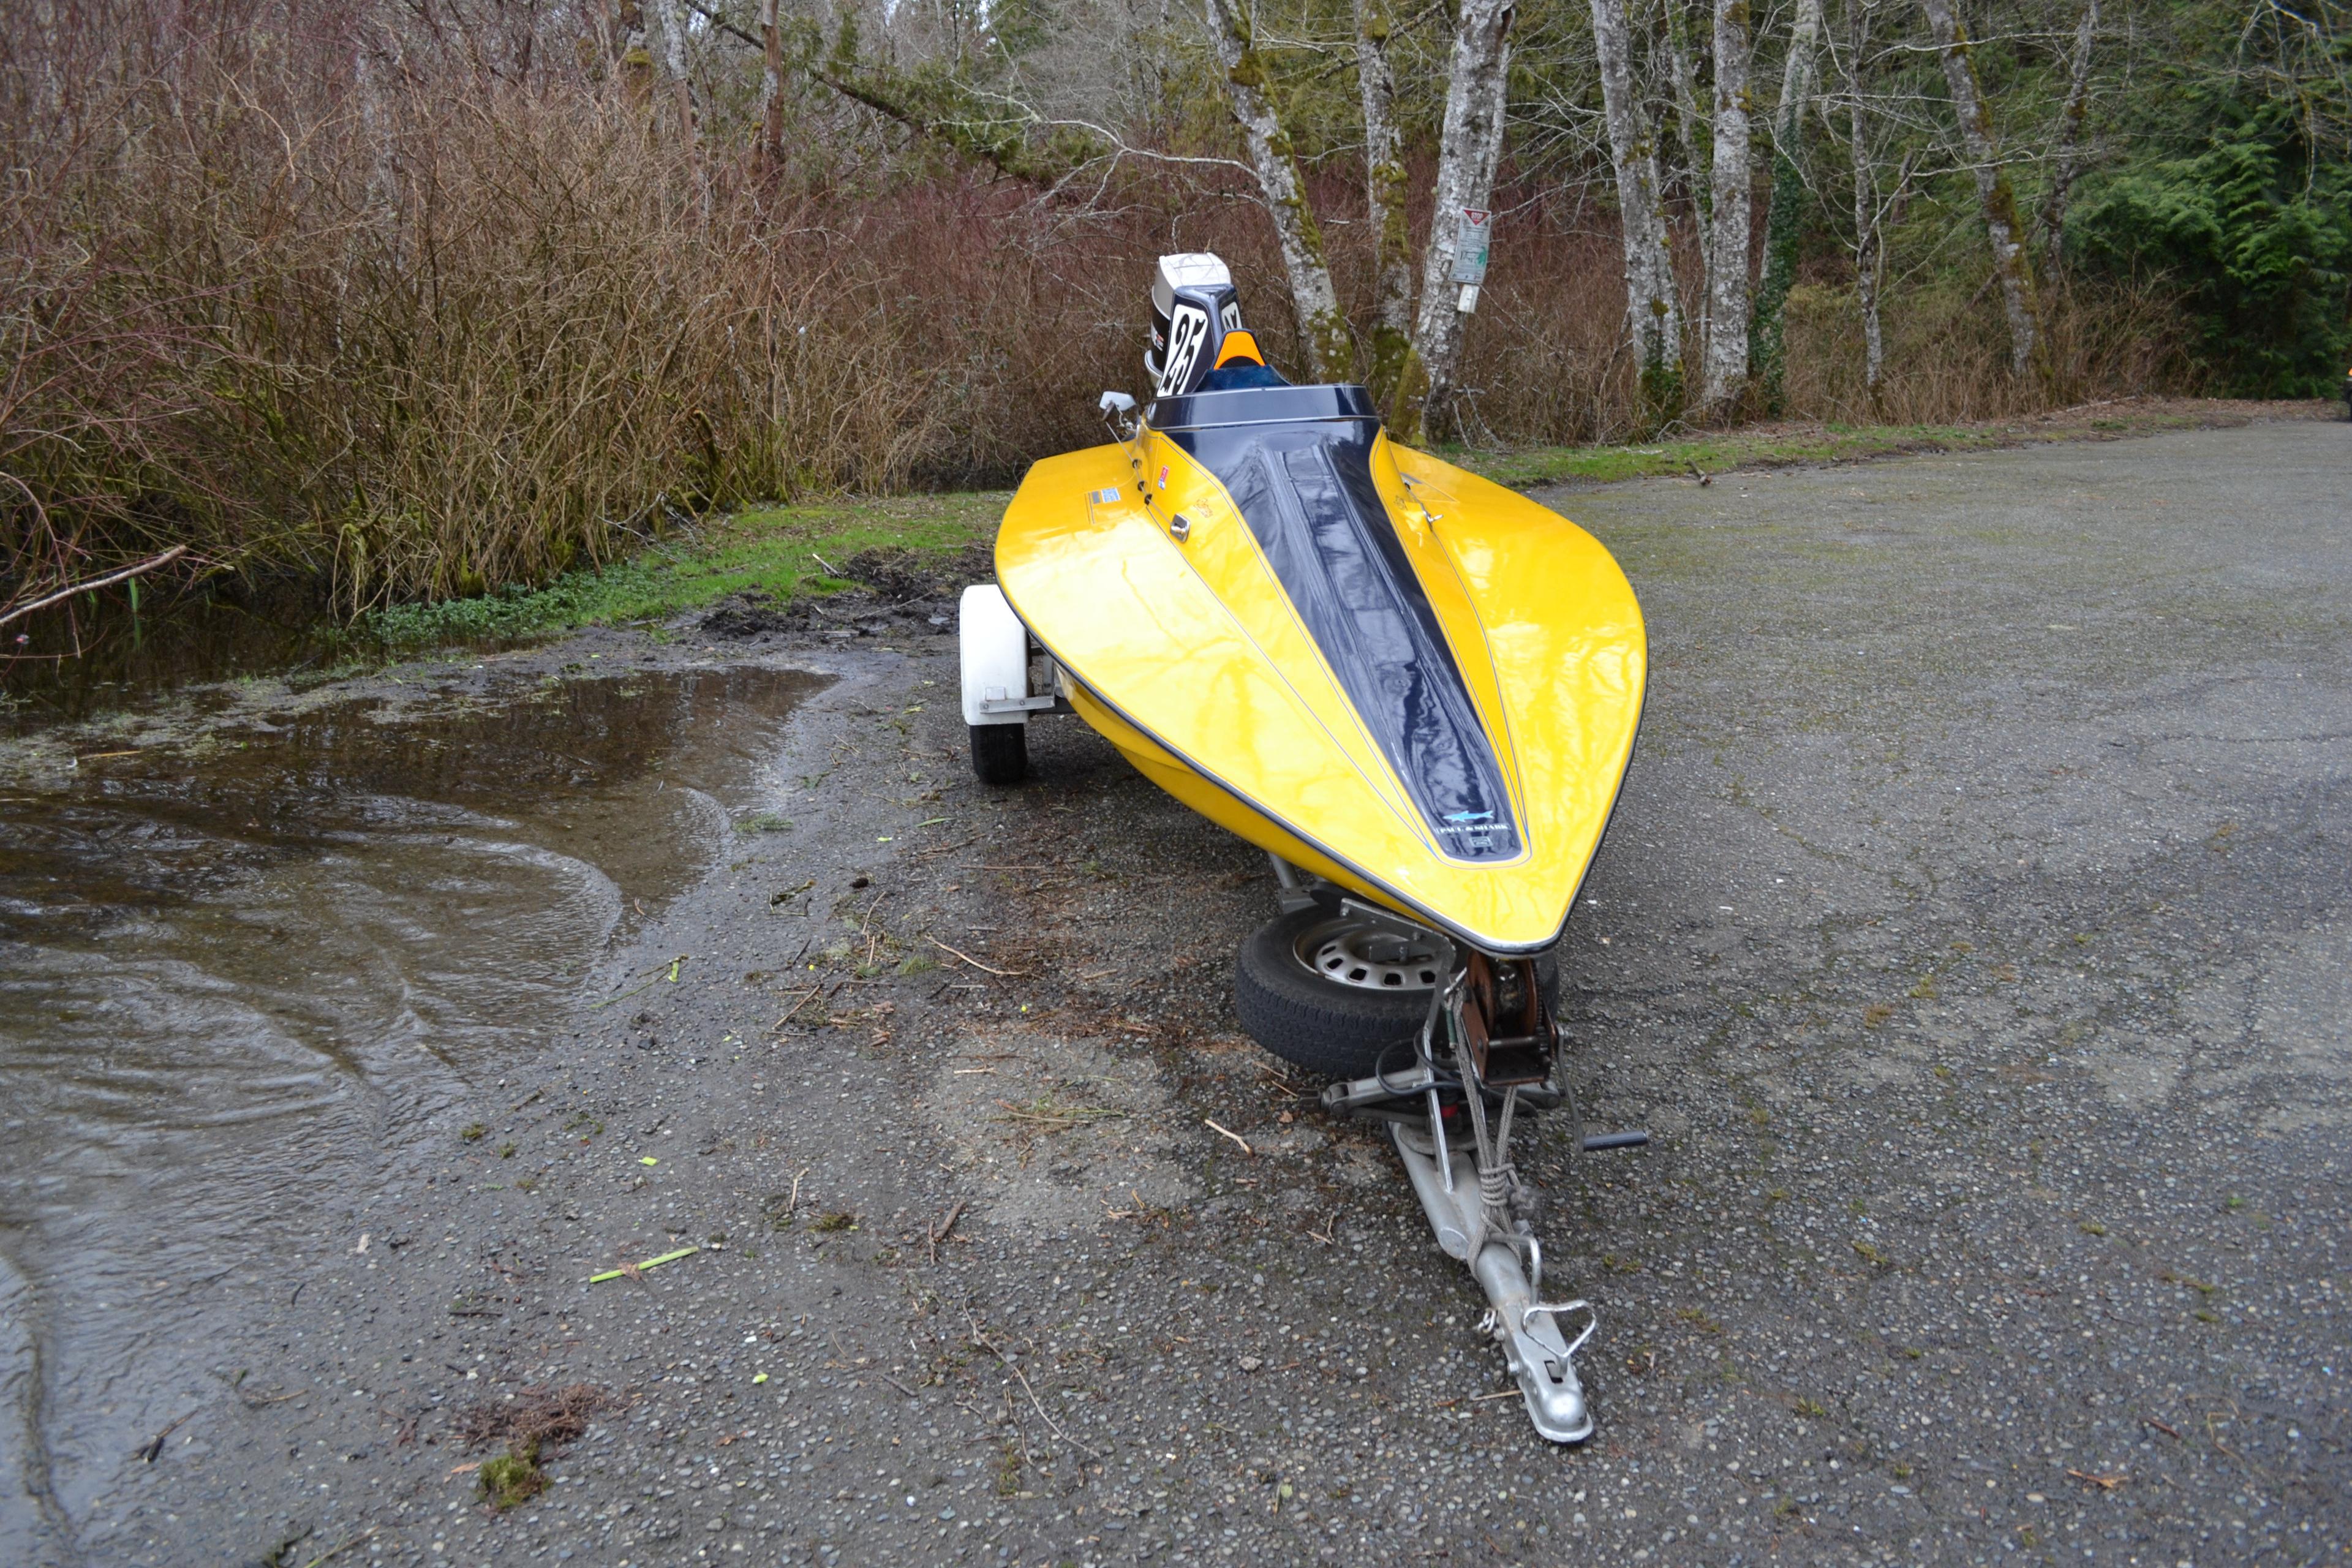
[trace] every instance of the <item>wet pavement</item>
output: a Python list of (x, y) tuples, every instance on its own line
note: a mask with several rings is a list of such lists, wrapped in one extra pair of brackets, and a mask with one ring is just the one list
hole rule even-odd
[(383, 1184), (416, 1154), (402, 1135), (464, 1106), (482, 1078), (547, 1049), (578, 1014), (583, 985), (647, 917), (701, 878), (734, 826), (723, 800), (750, 784), (792, 706), (824, 681), (799, 672), (752, 669), (457, 678), (392, 696), (245, 700), (180, 730), (152, 713), (0, 791), (0, 1308), (5, 1313), (14, 1479), (0, 1523), (29, 1530), (32, 1504), (70, 1518), (115, 1474), (125, 1429), (156, 1407), (154, 1389), (212, 1381), (206, 1342), (223, 1318), (268, 1309), (279, 1260), (298, 1256), (341, 1194)]
[[(1040, 721), (1031, 782), (1000, 795), (970, 777), (948, 638), (919, 626), (651, 644), (635, 633), (401, 678), (433, 697), (407, 713), (421, 739), (355, 753), (210, 721), (145, 742), (130, 722), (13, 752), (0, 909), (0, 1501), (12, 1561), (103, 1563), (2340, 1562), (2352, 1550), (2352, 434), (2310, 423), (1839, 468), (1590, 488), (1549, 498), (1618, 552), (1643, 595), (1656, 659), (1642, 747), (1562, 955), (1572, 1075), (1596, 1126), (1647, 1126), (1648, 1151), (1571, 1159), (1558, 1126), (1521, 1158), (1547, 1191), (1546, 1252), (1556, 1286), (1591, 1297), (1599, 1437), (1563, 1452), (1537, 1440), (1471, 1331), (1468, 1277), (1436, 1252), (1391, 1155), (1236, 1032), (1231, 954), (1273, 907), (1263, 859), (1159, 795), (1073, 719)], [(586, 1384), (605, 1403), (583, 1437), (545, 1453), (546, 1489), (504, 1513), (462, 1435), (535, 1389)], [(639, 750), (565, 743), (595, 729), (596, 662), (626, 662), (657, 710)], [(415, 696), (381, 680), (306, 698), (275, 727), (376, 725)]]

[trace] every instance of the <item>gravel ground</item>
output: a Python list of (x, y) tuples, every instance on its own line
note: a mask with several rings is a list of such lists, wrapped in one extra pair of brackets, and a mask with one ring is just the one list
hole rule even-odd
[[(1232, 950), (1273, 905), (1262, 859), (1155, 792), (1074, 719), (1038, 723), (1028, 786), (987, 794), (966, 768), (949, 638), (914, 619), (864, 637), (778, 631), (653, 650), (620, 633), (583, 640), (644, 660), (789, 663), (830, 670), (761, 789), (786, 828), (733, 843), (611, 956), (613, 1005), (580, 1012), (569, 1047), (502, 1065), (470, 1112), (386, 1131), (381, 1181), (355, 1184), (312, 1254), (279, 1259), (198, 1358), (222, 1375), (161, 1450), (20, 1557), (41, 1562), (711, 1563), (2323, 1563), (2352, 1552), (2347, 1410), (2352, 953), (2352, 430), (2310, 422), (1845, 468), (1591, 488), (1552, 499), (1619, 552), (1648, 608), (1656, 666), (1641, 751), (1563, 952), (1563, 1009), (1590, 1123), (1651, 1130), (1647, 1151), (1570, 1159), (1558, 1126), (1521, 1163), (1547, 1189), (1550, 1272), (1601, 1313), (1585, 1363), (1601, 1435), (1572, 1452), (1536, 1439), (1473, 1322), (1475, 1287), (1436, 1250), (1390, 1152), (1239, 1037), (1229, 1013)], [(462, 1426), (572, 1384), (605, 1398), (577, 1442), (543, 1450), (548, 1489), (502, 1513), (485, 1506)], [(587, 1275), (691, 1245), (703, 1250), (632, 1278)]]

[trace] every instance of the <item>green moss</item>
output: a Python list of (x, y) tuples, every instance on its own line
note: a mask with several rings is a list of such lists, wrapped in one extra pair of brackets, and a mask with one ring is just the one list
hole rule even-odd
[(538, 1464), (538, 1443), (528, 1440), (509, 1452), (482, 1462), (478, 1475), (481, 1494), (491, 1506), (502, 1511), (521, 1504), (545, 1489), (547, 1479)]
[(391, 648), (406, 648), (520, 637), (586, 626), (659, 618), (751, 589), (787, 599), (796, 593), (828, 593), (847, 585), (826, 571), (864, 549), (891, 547), (946, 553), (992, 531), (1009, 498), (1004, 492), (965, 492), (803, 505), (746, 512), (603, 568), (569, 573), (544, 587), (395, 607), (369, 615), (359, 631)]

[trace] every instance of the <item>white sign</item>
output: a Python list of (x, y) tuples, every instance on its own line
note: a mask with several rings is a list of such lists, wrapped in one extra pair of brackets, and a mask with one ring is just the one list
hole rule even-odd
[(1491, 211), (1484, 209), (1464, 208), (1461, 212), (1456, 237), (1451, 280), (1457, 284), (1474, 286), (1482, 285), (1488, 267)]

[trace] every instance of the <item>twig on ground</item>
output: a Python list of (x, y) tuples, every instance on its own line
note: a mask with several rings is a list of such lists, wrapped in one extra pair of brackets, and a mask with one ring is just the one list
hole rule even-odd
[(1239, 1146), (1245, 1154), (1255, 1156), (1255, 1151), (1251, 1144), (1240, 1135), (1224, 1127), (1213, 1120), (1204, 1118), (1204, 1124)]
[(940, 1223), (928, 1230), (927, 1241), (930, 1262), (937, 1262), (937, 1247), (940, 1242), (945, 1239), (959, 1219), (966, 1205), (966, 1200), (959, 1198)]
[(302, 1568), (319, 1568), (330, 1560), (376, 1533), (378, 1527), (370, 1527), (308, 1561)]
[(975, 1332), (973, 1342), (994, 1356), (1014, 1375), (1029, 1396), (1037, 1413), (1056, 1437), (1093, 1458), (1101, 1458), (1095, 1450), (1067, 1435), (1055, 1421), (1044, 1405), (1020, 1367), (1001, 1350)]
[(196, 1412), (192, 1410), (166, 1426), (152, 1438), (134, 1451), (135, 1455), (146, 1463), (152, 1465), (159, 1458), (166, 1439), (173, 1432), (191, 1419)]
[(594, 1283), (625, 1277), (635, 1279), (644, 1271), (678, 1260), (699, 1252), (701, 1248), (698, 1246), (688, 1246), (666, 1254), (634, 1264), (625, 1263), (616, 1268), (592, 1275), (588, 1282)]
[[(643, 993), (666, 979), (674, 985), (677, 982), (683, 963), (688, 961), (690, 955), (681, 954), (663, 964), (656, 965), (653, 977), (626, 992), (590, 1004), (590, 1010), (598, 1010)], [(668, 972), (666, 975), (658, 972), (665, 969)]]
[(973, 967), (990, 973), (1004, 977), (1021, 977), (1025, 972), (1012, 971), (994, 968), (979, 961), (935, 938), (926, 937), (927, 942)]

